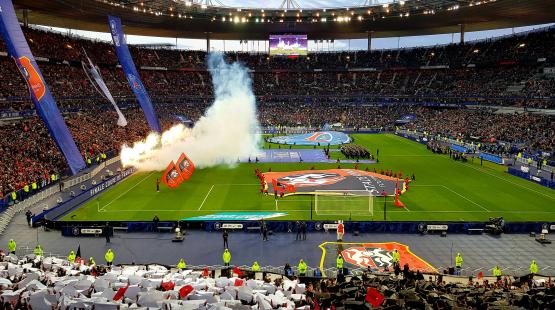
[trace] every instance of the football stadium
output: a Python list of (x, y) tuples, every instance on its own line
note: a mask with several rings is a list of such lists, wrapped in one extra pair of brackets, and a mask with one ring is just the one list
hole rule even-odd
[(458, 309), (555, 309), (555, 248), (552, 243), (555, 222), (555, 1), (534, 0), (395, 0), (263, 1), (241, 0), (0, 0), (0, 309)]

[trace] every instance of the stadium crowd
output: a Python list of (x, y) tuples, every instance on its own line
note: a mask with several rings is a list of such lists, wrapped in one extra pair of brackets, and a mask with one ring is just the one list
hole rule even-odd
[[(405, 128), (483, 142), (482, 147), (490, 152), (508, 154), (521, 150), (553, 152), (555, 145), (555, 123), (552, 116), (528, 113), (501, 114), (494, 110), (461, 108), (463, 103), (548, 108), (555, 107), (555, 87), (553, 74), (544, 73), (543, 68), (555, 65), (555, 28), (548, 29), (499, 39), (442, 46), (385, 51), (317, 53), (298, 59), (269, 58), (267, 54), (225, 53), (229, 61), (241, 61), (252, 70), (253, 88), (256, 95), (261, 125), (265, 127), (298, 126), (319, 128), (327, 124), (339, 124), (342, 128), (393, 130), (397, 119), (409, 114), (416, 116), (415, 121), (405, 124)], [(29, 28), (24, 31), (34, 55), (50, 61), (39, 61), (39, 65), (84, 158), (94, 161), (99, 154), (117, 153), (123, 143), (130, 143), (146, 136), (148, 128), (122, 72), (116, 68), (117, 61), (112, 44)], [(0, 148), (4, 155), (0, 163), (0, 199), (18, 189), (45, 185), (65, 170), (66, 165), (43, 123), (36, 116), (22, 77), (10, 58), (0, 56)], [(144, 83), (152, 98), (165, 129), (178, 121), (175, 115), (182, 115), (193, 121), (197, 120), (213, 99), (211, 80), (205, 64), (206, 53), (199, 51), (181, 51), (161, 48), (154, 49), (131, 46), (131, 51)], [(111, 107), (90, 84), (81, 67), (83, 48), (100, 67), (107, 85), (128, 119), (129, 125), (123, 129), (115, 124), (116, 116)], [(439, 107), (450, 103), (458, 108)], [(7, 49), (0, 41), (0, 52)], [(170, 70), (155, 70), (159, 66)]]
[(33, 253), (19, 258), (13, 254), (0, 253), (0, 309), (122, 309), (142, 307), (169, 309), (212, 309), (222, 307), (239, 310), (246, 309), (367, 309), (371, 307), (421, 309), (500, 309), (504, 308), (549, 309), (555, 307), (555, 286), (550, 278), (540, 277), (531, 274), (519, 277), (497, 275), (492, 277), (469, 278), (467, 283), (461, 283), (462, 278), (453, 278), (442, 274), (426, 275), (413, 270), (406, 263), (402, 272), (391, 273), (368, 270), (358, 275), (339, 273), (336, 278), (305, 277), (306, 267), (301, 260), (298, 271), (287, 276), (262, 272), (257, 261), (249, 268), (229, 267), (221, 270), (221, 276), (207, 268), (195, 271), (188, 268), (183, 258), (175, 267), (156, 265), (112, 265), (114, 254), (110, 249), (106, 254), (107, 265), (97, 264), (93, 258), (84, 261), (72, 251), (66, 259), (45, 256), (41, 247), (37, 246)]

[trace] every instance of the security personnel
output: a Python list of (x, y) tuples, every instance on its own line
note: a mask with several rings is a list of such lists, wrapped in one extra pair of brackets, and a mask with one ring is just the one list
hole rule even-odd
[(43, 251), (40, 245), (37, 245), (34, 250), (34, 255), (37, 256), (43, 256)]
[(56, 174), (53, 174), (50, 176), (51, 180), (52, 183), (56, 181)]
[(400, 264), (400, 253), (395, 249), (392, 254), (392, 259), (393, 267), (399, 266)]
[(73, 250), (71, 250), (68, 256), (68, 259), (69, 263), (73, 264), (75, 262), (76, 256)]
[(459, 253), (457, 253), (456, 258), (456, 265), (455, 263), (456, 270), (456, 274), (459, 275), (461, 274), (461, 272), (463, 261), (462, 255)]
[(300, 259), (298, 266), (298, 270), (299, 274), (300, 277), (304, 277), (306, 275), (307, 269), (307, 265), (304, 261), (303, 259)]
[(25, 194), (25, 198), (29, 197), (29, 194), (30, 188), (28, 184), (25, 184), (25, 186), (23, 188)]
[(530, 265), (530, 274), (534, 275), (537, 274), (538, 270), (538, 267), (536, 262), (534, 261), (536, 260), (532, 260), (531, 264)]
[(230, 251), (226, 248), (223, 253), (222, 258), (223, 258), (224, 266), (229, 266), (230, 264), (231, 259), (231, 255)]
[(499, 266), (495, 266), (493, 269), (493, 276), (498, 278), (496, 279), (499, 280), (500, 280), (502, 275), (502, 272)]
[(17, 200), (17, 194), (14, 190), (11, 194), (12, 201), (13, 201), (15, 205), (15, 203)]
[(260, 267), (257, 261), (255, 261), (252, 266), (251, 269), (254, 272), (258, 272), (260, 271)]
[(90, 257), (89, 260), (89, 266), (91, 266), (96, 265), (95, 261), (93, 257)]
[(90, 157), (87, 157), (86, 163), (88, 164), (86, 165), (90, 167), (92, 165), (92, 161)]
[(182, 257), (177, 265), (177, 268), (181, 270), (187, 269), (186, 268), (186, 263), (185, 263), (183, 258)]
[(37, 191), (38, 187), (37, 183), (38, 182), (34, 181), (31, 186), (33, 194), (34, 193)]
[(107, 157), (108, 156), (104, 153), (101, 153), (101, 157), (102, 161), (105, 161)]
[(341, 254), (339, 254), (336, 259), (336, 268), (338, 269), (338, 273), (343, 273), (343, 270), (344, 260)]
[(17, 246), (15, 241), (12, 239), (10, 239), (8, 243), (8, 247), (9, 251), (10, 254), (14, 254), (15, 255), (16, 250)]
[(112, 266), (113, 259), (114, 261), (114, 256), (115, 256), (112, 250), (110, 249), (109, 248), (105, 255), (105, 259), (109, 268), (110, 267)]
[(529, 157), (527, 160), (528, 167), (529, 166), (531, 166), (533, 160)]

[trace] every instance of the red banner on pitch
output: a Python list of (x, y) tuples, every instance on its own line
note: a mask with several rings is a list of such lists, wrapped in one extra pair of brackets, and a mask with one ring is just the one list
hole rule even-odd
[(162, 177), (162, 182), (167, 186), (171, 188), (175, 188), (179, 186), (184, 180), (182, 176), (179, 172), (174, 162), (172, 161), (168, 166), (165, 171)]
[(185, 180), (189, 179), (195, 169), (195, 167), (193, 163), (185, 154), (186, 153), (182, 153), (177, 162), (177, 167), (179, 171), (179, 172), (183, 178)]
[(183, 153), (182, 153), (177, 162), (177, 164), (172, 161), (168, 166), (165, 171), (162, 178), (162, 182), (171, 188), (175, 188), (179, 186), (183, 182), (191, 177), (195, 169), (193, 162)]

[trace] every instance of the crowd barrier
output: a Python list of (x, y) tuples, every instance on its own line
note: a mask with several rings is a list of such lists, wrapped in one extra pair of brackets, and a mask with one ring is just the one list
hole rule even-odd
[(483, 153), (482, 151), (479, 156), (481, 159), (495, 163), (503, 165), (505, 164), (505, 159), (499, 156), (487, 153)]
[(543, 178), (544, 177), (534, 175), (512, 167), (508, 167), (508, 173), (515, 176), (534, 182), (546, 187), (553, 189), (555, 189), (555, 181)]
[[(95, 177), (98, 173), (102, 172), (102, 170), (116, 162), (118, 162), (120, 159), (119, 155), (118, 155), (98, 164), (94, 169), (89, 172), (77, 176), (69, 179), (63, 182), (63, 188), (69, 188), (82, 183), (90, 179)], [(109, 157), (114, 154), (111, 152), (106, 154)]]
[(135, 168), (128, 168), (108, 179), (83, 191), (71, 199), (32, 217), (32, 223), (35, 224), (44, 220), (53, 221), (58, 219), (70, 211), (79, 206), (91, 198), (103, 192), (112, 186), (120, 182), (135, 172)]
[[(345, 228), (348, 233), (403, 233), (426, 234), (441, 234), (442, 232), (460, 234), (474, 234), (478, 232), (483, 233), (487, 222), (388, 222), (378, 221), (376, 222), (344, 222)], [(261, 221), (181, 221), (179, 222), (110, 222), (115, 230), (129, 232), (173, 232), (178, 225), (185, 230), (203, 230), (213, 232), (220, 232), (224, 230), (260, 233)], [(101, 236), (105, 222), (49, 222), (49, 227), (61, 229), (63, 236)], [(555, 233), (555, 222), (507, 222), (504, 227), (504, 233), (528, 233), (533, 232), (538, 233), (545, 229)], [(266, 221), (265, 225), (271, 232), (290, 233), (297, 233), (299, 228), (297, 221)], [(332, 221), (306, 221), (307, 233), (335, 233), (337, 223)]]

